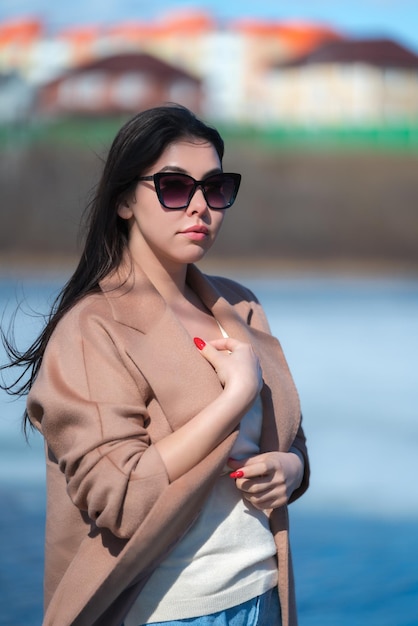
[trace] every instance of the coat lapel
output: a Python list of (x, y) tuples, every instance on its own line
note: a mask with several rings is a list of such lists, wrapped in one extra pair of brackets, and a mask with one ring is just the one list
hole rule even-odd
[[(159, 293), (139, 267), (131, 268), (126, 263), (115, 273), (101, 282), (101, 286), (112, 308), (114, 320), (127, 327), (129, 338), (126, 342), (126, 351), (149, 383), (172, 429), (177, 429), (213, 400), (223, 390), (211, 365), (200, 355), (186, 330)], [(265, 383), (262, 392), (264, 418), (261, 451), (289, 449), (299, 426), (299, 420), (294, 418), (300, 412), (298, 395), (278, 341), (269, 334), (255, 329), (247, 324), (254, 306), (246, 298), (237, 296), (232, 303), (223, 296), (219, 280), (214, 281), (200, 272), (197, 267), (190, 265), (186, 281), (230, 336), (252, 344), (260, 360)]]
[(222, 387), (216, 374), (211, 366), (197, 350), (191, 337), (168, 305), (140, 268), (136, 266), (129, 272), (126, 265), (116, 273), (102, 282), (101, 286), (112, 309), (114, 319), (125, 328), (124, 350), (148, 383), (172, 430), (180, 427), (221, 393)]

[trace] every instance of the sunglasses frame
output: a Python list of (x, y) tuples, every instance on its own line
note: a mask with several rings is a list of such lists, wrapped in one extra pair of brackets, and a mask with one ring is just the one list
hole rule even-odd
[[(206, 202), (209, 207), (214, 210), (224, 210), (232, 206), (236, 198), (241, 182), (241, 174), (236, 173), (220, 172), (209, 176), (204, 179), (199, 181), (187, 174), (175, 172), (161, 172), (147, 176), (139, 177), (137, 181), (153, 181), (159, 202), (165, 208), (171, 210), (179, 210), (187, 208), (190, 204), (194, 195), (199, 187), (201, 189)], [(194, 182), (187, 202), (187, 203), (181, 206), (172, 207), (166, 205), (163, 198), (163, 194), (161, 190), (160, 183), (161, 179), (171, 176), (184, 177)], [(219, 176), (231, 178), (234, 182), (235, 188), (230, 201), (223, 207), (213, 207), (208, 200), (206, 194), (205, 187), (211, 179)]]

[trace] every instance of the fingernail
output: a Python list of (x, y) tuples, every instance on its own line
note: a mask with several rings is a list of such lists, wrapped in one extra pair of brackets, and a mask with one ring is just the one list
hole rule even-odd
[(194, 342), (196, 346), (199, 350), (201, 350), (205, 347), (206, 343), (200, 338), (199, 337), (195, 337), (194, 340)]
[(242, 470), (238, 470), (229, 474), (230, 477), (234, 479), (236, 479), (244, 477), (244, 473)]

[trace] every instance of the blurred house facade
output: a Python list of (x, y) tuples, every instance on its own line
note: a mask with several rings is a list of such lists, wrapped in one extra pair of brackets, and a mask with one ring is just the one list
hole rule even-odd
[(35, 20), (0, 23), (0, 73), (16, 72), (39, 92), (39, 110), (51, 114), (101, 112), (130, 112), (165, 101), (177, 101), (215, 120), (239, 125), (320, 127), (401, 124), (418, 125), (418, 56), (391, 40), (352, 40), (330, 27), (307, 23), (288, 23), (238, 19), (222, 25), (203, 11), (180, 12), (153, 22), (132, 21), (107, 27), (98, 25), (72, 27), (47, 36), (42, 22)]
[(418, 56), (391, 40), (341, 40), (325, 44), (304, 55), (280, 63), (270, 69), (260, 81), (259, 90), (264, 94), (260, 100), (259, 115), (266, 120), (302, 126), (353, 126), (369, 125), (376, 126), (395, 124), (413, 124), (418, 122)]
[(136, 53), (126, 53), (101, 58), (72, 68), (53, 80), (38, 87), (37, 111), (41, 116), (74, 115), (108, 115), (133, 113), (165, 101), (181, 102), (193, 110), (200, 111), (202, 98), (201, 81), (188, 73), (148, 54)]

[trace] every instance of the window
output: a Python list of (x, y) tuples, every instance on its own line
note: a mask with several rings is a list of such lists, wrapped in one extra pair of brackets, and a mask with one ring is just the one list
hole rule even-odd
[(101, 107), (106, 96), (106, 89), (108, 80), (106, 72), (91, 72), (68, 78), (61, 83), (58, 90), (58, 102), (61, 107), (69, 109), (74, 108), (89, 109), (94, 110)]

